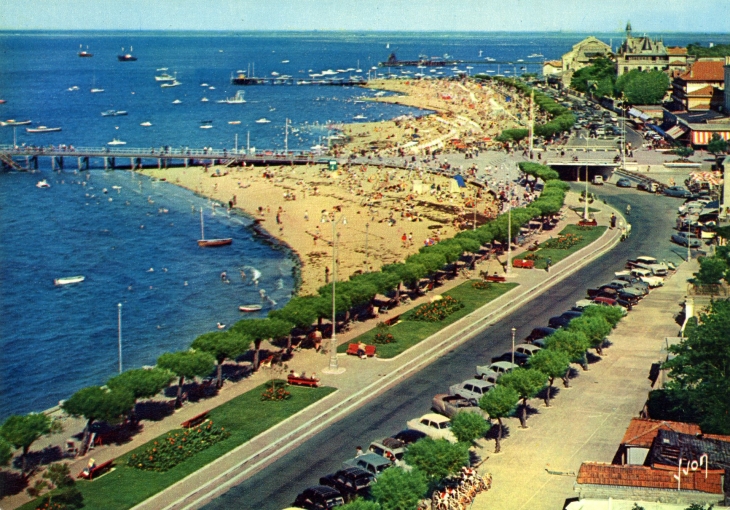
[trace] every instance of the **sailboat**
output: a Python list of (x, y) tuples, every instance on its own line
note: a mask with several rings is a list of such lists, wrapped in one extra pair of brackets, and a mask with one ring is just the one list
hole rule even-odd
[(228, 245), (232, 244), (232, 238), (210, 239), (206, 240), (204, 236), (204, 229), (203, 210), (201, 206), (200, 211), (201, 233), (201, 239), (197, 241), (199, 247), (216, 247)]
[(124, 48), (122, 48), (122, 54), (117, 56), (118, 60), (123, 62), (132, 61), (136, 61), (137, 59), (138, 58), (132, 55), (133, 49), (130, 45), (130, 52), (125, 54), (124, 52)]
[(97, 88), (95, 84), (95, 73), (93, 76), (92, 87), (90, 90), (91, 93), (100, 93), (104, 92), (104, 89), (102, 88)]
[(87, 45), (87, 49), (85, 52), (82, 48), (82, 45), (80, 45), (79, 52), (76, 54), (80, 57), (93, 57), (93, 54), (88, 51), (88, 47)]

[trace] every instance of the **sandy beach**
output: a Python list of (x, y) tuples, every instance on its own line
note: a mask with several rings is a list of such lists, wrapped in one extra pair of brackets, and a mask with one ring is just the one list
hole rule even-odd
[[(251, 167), (196, 167), (140, 170), (143, 174), (184, 187), (226, 206), (231, 206), (256, 219), (258, 231), (291, 248), (301, 262), (300, 296), (312, 294), (333, 277), (332, 240), (337, 237), (337, 278), (342, 281), (358, 271), (378, 271), (382, 265), (402, 261), (428, 243), (451, 237), (462, 228), (469, 228), (474, 217), (474, 196), (478, 224), (497, 213), (497, 204), (486, 188), (472, 184), (457, 189), (453, 177), (426, 170), (426, 166), (438, 168), (440, 153), (457, 148), (463, 151), (488, 149), (492, 144), (491, 140), (501, 129), (515, 125), (515, 113), (523, 106), (518, 101), (502, 103), (503, 95), (484, 85), (443, 80), (415, 81), (382, 80), (369, 87), (399, 92), (396, 96), (376, 97), (378, 101), (394, 102), (437, 112), (420, 118), (411, 117), (382, 122), (345, 125), (343, 132), (351, 140), (335, 149), (338, 156), (368, 155), (356, 163), (340, 165), (334, 172), (322, 164)], [(485, 183), (495, 192), (505, 183), (496, 168), (480, 169), (473, 165), (466, 172), (474, 175), (482, 169), (495, 180)], [(383, 166), (378, 157), (402, 157), (407, 170)], [(452, 140), (462, 140), (463, 145), (453, 146)], [(336, 231), (333, 237), (333, 218), (336, 224)]]

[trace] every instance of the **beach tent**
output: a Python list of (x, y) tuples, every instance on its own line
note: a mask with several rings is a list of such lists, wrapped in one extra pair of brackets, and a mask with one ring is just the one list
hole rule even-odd
[(413, 193), (417, 194), (421, 194), (427, 192), (428, 188), (428, 186), (424, 186), (423, 181), (421, 180), (414, 180), (413, 183)]
[(465, 188), (466, 186), (462, 176), (458, 175), (455, 175), (451, 181), (451, 185), (450, 190), (451, 193), (458, 193), (461, 191), (460, 188)]

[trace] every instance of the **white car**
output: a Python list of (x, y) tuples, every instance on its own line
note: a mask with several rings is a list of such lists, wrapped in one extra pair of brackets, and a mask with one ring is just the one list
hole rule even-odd
[(474, 379), (469, 379), (459, 384), (453, 385), (449, 388), (449, 393), (452, 395), (458, 395), (464, 398), (474, 399), (478, 402), (484, 394), (491, 390), (494, 386), (494, 381), (489, 381)]
[(631, 276), (639, 279), (647, 284), (652, 288), (663, 286), (664, 282), (663, 278), (658, 276), (654, 276), (651, 270), (640, 268), (636, 268), (631, 271)]
[(481, 376), (484, 380), (485, 379), (489, 380), (492, 375), (497, 374), (497, 378), (498, 377), (505, 373), (509, 372), (519, 366), (506, 361), (498, 361), (486, 366), (477, 366), (477, 376)]
[(407, 422), (407, 429), (416, 430), (424, 433), (434, 439), (445, 439), (452, 443), (456, 443), (457, 439), (450, 429), (451, 425), (449, 418), (435, 413), (428, 413), (417, 419), (411, 420)]

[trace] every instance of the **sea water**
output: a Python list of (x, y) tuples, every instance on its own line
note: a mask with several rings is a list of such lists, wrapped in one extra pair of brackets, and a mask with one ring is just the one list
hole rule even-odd
[[(156, 182), (126, 171), (74, 171), (75, 159), (67, 158), (64, 172), (52, 173), (48, 159), (41, 159), (41, 173), (0, 173), (0, 421), (10, 414), (44, 410), (86, 385), (102, 384), (118, 372), (118, 315), (120, 302), (123, 368), (151, 365), (162, 352), (186, 349), (197, 335), (215, 330), (218, 322), (229, 325), (242, 317), (237, 306), (259, 302), (261, 288), (280, 306), (286, 303), (295, 287), (292, 254), (253, 237), (250, 219), (212, 207), (211, 202), (166, 182)], [(0, 100), (0, 119), (32, 120), (34, 126), (62, 127), (61, 133), (27, 134), (24, 128), (0, 128), (0, 144), (102, 147), (115, 138), (127, 142), (127, 147), (188, 147), (284, 149), (285, 121), (290, 118), (289, 150), (306, 150), (324, 140), (331, 126), (364, 115), (369, 122), (424, 111), (367, 101), (375, 92), (354, 87), (275, 85), (236, 87), (230, 84), (231, 75), (240, 70), (263, 77), (288, 74), (296, 80), (311, 80), (309, 75), (332, 69), (340, 77), (378, 75), (410, 76), (419, 71), (434, 77), (453, 76), (457, 71), (511, 75), (539, 71), (543, 59), (557, 59), (588, 34), (237, 33), (69, 32), (5, 32), (0, 32)], [(442, 69), (376, 68), (393, 51), (401, 60), (415, 60), (420, 56), (461, 59), (471, 62)], [(729, 35), (670, 34), (664, 38), (667, 45), (685, 45), (690, 42), (729, 42)], [(200, 207), (205, 211), (206, 237), (233, 237), (233, 245), (216, 249), (199, 249)], [(165, 72), (176, 76), (181, 86), (163, 89), (154, 77)], [(53, 278), (84, 275), (86, 282), (62, 287), (53, 286)], [(220, 104), (216, 102), (231, 96), (244, 89), (246, 104)], [(118, 62), (123, 47), (139, 58), (136, 62)], [(603, 40), (618, 45), (622, 34), (597, 34)], [(127, 110), (127, 116), (101, 117), (102, 110)], [(79, 44), (95, 55), (90, 58), (78, 58)], [(45, 177), (52, 187), (40, 190), (34, 184)], [(250, 280), (255, 270), (261, 273), (258, 288)], [(212, 121), (213, 129), (199, 129), (202, 121)], [(247, 281), (238, 275), (246, 266)], [(225, 270), (230, 284), (220, 280)], [(267, 308), (252, 317), (265, 317)], [(90, 93), (92, 86), (105, 92)], [(263, 117), (271, 123), (255, 123)]]

